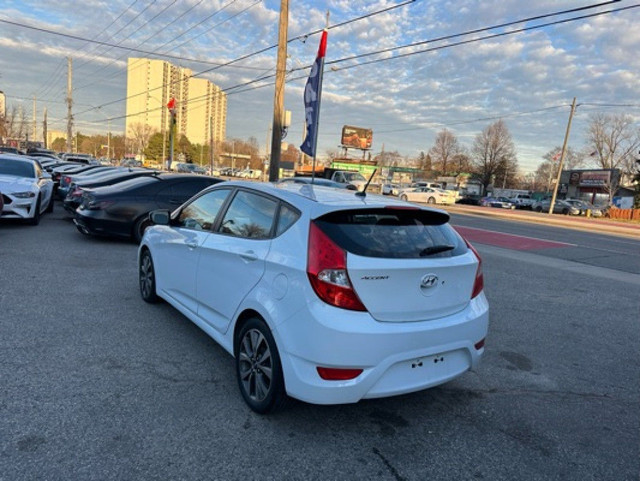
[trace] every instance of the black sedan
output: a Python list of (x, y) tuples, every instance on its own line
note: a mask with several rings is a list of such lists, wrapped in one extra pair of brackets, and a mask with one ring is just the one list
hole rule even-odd
[(67, 194), (64, 200), (63, 206), (67, 212), (74, 216), (77, 208), (81, 204), (83, 194), (87, 191), (100, 187), (114, 185), (132, 179), (144, 176), (158, 175), (160, 172), (146, 169), (134, 170), (126, 169), (124, 170), (116, 170), (112, 172), (107, 172), (102, 175), (95, 177), (84, 179), (80, 178), (76, 181), (72, 181)]
[(480, 205), (480, 202), (482, 198), (482, 196), (473, 194), (467, 194), (456, 200), (456, 204), (476, 205)]
[(180, 174), (161, 174), (132, 179), (110, 186), (99, 187), (84, 194), (81, 205), (77, 209), (74, 222), (81, 233), (89, 235), (99, 235), (125, 237), (133, 237), (138, 243), (150, 223), (148, 217), (149, 212), (156, 209), (175, 209), (204, 188), (222, 181), (222, 179), (198, 175)]

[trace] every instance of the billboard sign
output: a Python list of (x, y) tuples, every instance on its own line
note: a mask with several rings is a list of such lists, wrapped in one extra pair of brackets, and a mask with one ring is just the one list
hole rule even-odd
[(606, 186), (610, 184), (610, 171), (582, 171), (580, 177), (580, 186), (587, 187), (601, 187)]
[(341, 144), (345, 147), (349, 147), (359, 149), (371, 149), (372, 143), (372, 130), (368, 129), (344, 125), (342, 129), (342, 133)]

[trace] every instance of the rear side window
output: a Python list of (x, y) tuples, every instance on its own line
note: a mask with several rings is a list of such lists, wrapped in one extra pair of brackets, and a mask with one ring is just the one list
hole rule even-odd
[(289, 227), (295, 223), (300, 216), (299, 213), (288, 206), (282, 203), (281, 207), (277, 225), (276, 230), (276, 236), (278, 236), (285, 232)]
[(466, 244), (448, 223), (448, 214), (416, 209), (382, 209), (363, 209), (333, 212), (314, 221), (334, 242), (347, 251), (360, 256), (383, 258), (420, 258), (449, 257), (463, 254), (467, 252)]

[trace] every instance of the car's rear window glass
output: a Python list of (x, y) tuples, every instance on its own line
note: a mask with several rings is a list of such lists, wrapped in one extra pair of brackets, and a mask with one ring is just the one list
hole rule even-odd
[(360, 256), (384, 258), (418, 258), (449, 257), (464, 254), (467, 250), (466, 244), (448, 223), (448, 214), (418, 209), (382, 209), (364, 209), (332, 212), (314, 221), (334, 242), (347, 251)]

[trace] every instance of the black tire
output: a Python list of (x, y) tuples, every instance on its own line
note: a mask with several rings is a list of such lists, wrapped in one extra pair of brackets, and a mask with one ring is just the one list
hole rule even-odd
[(149, 250), (144, 249), (141, 254), (139, 268), (139, 284), (141, 296), (144, 301), (150, 303), (155, 303), (160, 302), (156, 292), (156, 283), (155, 272), (152, 258)]
[(28, 224), (31, 225), (35, 226), (39, 224), (41, 216), (40, 207), (41, 209), (41, 197), (39, 194), (36, 203), (35, 210), (34, 214), (32, 218), (28, 220)]
[(408, 199), (408, 197), (404, 194), (400, 196), (400, 199), (403, 201), (407, 201)]
[(236, 374), (239, 388), (243, 399), (252, 410), (260, 414), (267, 414), (276, 412), (286, 407), (291, 401), (286, 392), (281, 363), (276, 344), (269, 328), (261, 318), (253, 317), (248, 320), (237, 333), (234, 342)]
[(427, 201), (428, 204), (435, 204), (436, 202), (435, 198), (433, 197), (429, 197)]
[(140, 243), (146, 229), (152, 225), (150, 220), (148, 214), (138, 219), (134, 227), (133, 236), (136, 242)]
[(535, 210), (535, 211), (539, 213), (542, 212), (542, 208), (541, 206), (537, 206)]
[(51, 196), (48, 204), (46, 210), (47, 213), (53, 213), (54, 209), (54, 198), (53, 193)]
[(569, 209), (567, 208), (565, 208), (562, 210), (562, 214), (567, 215), (569, 214)]

